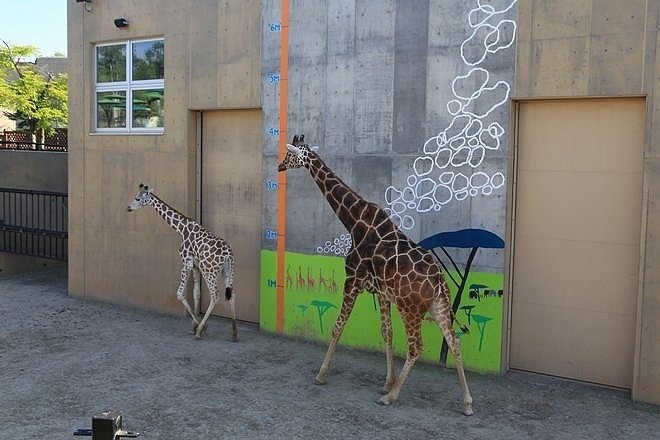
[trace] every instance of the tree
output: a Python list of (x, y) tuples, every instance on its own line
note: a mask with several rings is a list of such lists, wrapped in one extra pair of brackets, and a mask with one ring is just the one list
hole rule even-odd
[(0, 49), (0, 107), (6, 108), (5, 115), (19, 124), (31, 133), (33, 141), (38, 144), (42, 143), (45, 135), (54, 131), (55, 126), (66, 126), (68, 119), (68, 79), (66, 74), (55, 75), (42, 70), (34, 63), (23, 61), (37, 55), (39, 51), (37, 47), (11, 45), (1, 39), (2, 45)]
[[(465, 229), (455, 231), (438, 233), (419, 242), (420, 246), (432, 252), (444, 270), (444, 274), (448, 276), (457, 288), (457, 292), (451, 307), (455, 316), (457, 314), (464, 290), (466, 286), (469, 274), (473, 261), (479, 248), (484, 248), (503, 249), (505, 245), (504, 241), (498, 236), (492, 232), (481, 229)], [(446, 249), (446, 247), (471, 249), (469, 255), (462, 271)], [(456, 275), (454, 277), (445, 263), (435, 251), (435, 248), (440, 248), (449, 260), (453, 268)], [(446, 341), (443, 339), (439, 359), (442, 364), (446, 364), (448, 349)], [(479, 332), (483, 338), (483, 327), (479, 327)], [(481, 321), (478, 325), (485, 325), (485, 321)]]

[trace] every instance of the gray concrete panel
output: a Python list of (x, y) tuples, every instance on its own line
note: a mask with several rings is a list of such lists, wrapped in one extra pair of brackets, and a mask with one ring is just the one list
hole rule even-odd
[(396, 0), (382, 0), (377, 2), (369, 0), (355, 0), (355, 36), (356, 40), (355, 45), (357, 53), (363, 52), (382, 51), (393, 53), (394, 49), (395, 24), (396, 14)]
[[(306, 141), (312, 141), (313, 137), (317, 139), (324, 132), (325, 114), (323, 106), (325, 101), (324, 94), (326, 87), (326, 66), (321, 64), (307, 64), (303, 66), (295, 64), (289, 66), (288, 111), (287, 124), (290, 128), (289, 141), (296, 132), (306, 134)], [(310, 59), (304, 58), (290, 61), (311, 61)]]
[(443, 0), (428, 0), (428, 15), (429, 49), (438, 46), (444, 47), (451, 46), (460, 46), (463, 41), (469, 37), (470, 33), (469, 29), (466, 25), (466, 20), (470, 11), (475, 7), (475, 2), (456, 0), (451, 1)]
[(363, 155), (351, 160), (352, 166), (352, 175), (350, 181), (354, 182), (352, 188), (368, 201), (373, 202), (385, 207), (383, 196), (383, 188), (388, 186), (391, 182), (392, 168), (392, 162), (391, 158), (382, 156), (367, 156)]
[(417, 151), (426, 138), (423, 128), (425, 120), (426, 97), (428, 24), (428, 0), (415, 2), (403, 1), (397, 1), (395, 35), (394, 97), (393, 124), (392, 149), (397, 152), (404, 153)]
[(356, 53), (355, 80), (355, 95), (354, 126), (355, 138), (354, 151), (359, 154), (368, 153), (383, 153), (391, 151), (394, 98), (393, 94), (394, 78), (394, 56), (393, 52)]
[(292, 1), (290, 7), (290, 17), (289, 48), (290, 62), (295, 63), (294, 59), (299, 57), (312, 59), (314, 63), (321, 63), (326, 59), (327, 44), (326, 40), (327, 36), (328, 19), (327, 14), (327, 4), (325, 1), (313, 0), (299, 0), (297, 1)]
[(327, 52), (329, 57), (338, 56), (352, 56), (355, 50), (356, 9), (355, 0), (330, 0), (328, 3), (327, 14), (328, 18), (327, 27)]
[(351, 150), (353, 143), (354, 100), (355, 62), (354, 57), (337, 55), (328, 58), (328, 62), (326, 76), (327, 88), (326, 92), (325, 129), (324, 139), (319, 138), (318, 140), (309, 139), (313, 144), (323, 143), (325, 153), (347, 152)]

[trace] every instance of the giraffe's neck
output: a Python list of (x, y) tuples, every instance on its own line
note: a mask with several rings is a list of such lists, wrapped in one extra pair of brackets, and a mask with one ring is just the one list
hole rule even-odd
[(323, 194), (331, 207), (348, 231), (352, 231), (353, 227), (356, 222), (355, 213), (361, 211), (363, 207), (367, 202), (337, 176), (332, 171), (317, 155), (311, 155), (308, 168), (312, 177)]
[(165, 221), (169, 225), (176, 231), (183, 236), (187, 226), (192, 220), (188, 218), (176, 210), (154, 195), (154, 199), (152, 206), (155, 210)]

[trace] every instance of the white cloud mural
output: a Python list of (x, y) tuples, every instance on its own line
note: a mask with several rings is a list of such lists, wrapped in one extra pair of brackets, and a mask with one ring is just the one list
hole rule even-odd
[(411, 229), (416, 225), (410, 211), (423, 212), (440, 211), (443, 206), (453, 201), (461, 201), (480, 194), (489, 195), (505, 185), (505, 176), (501, 171), (490, 174), (480, 171), (473, 172), (467, 175), (461, 171), (466, 165), (474, 169), (480, 166), (488, 153), (499, 149), (508, 121), (495, 121), (485, 125), (484, 120), (495, 110), (509, 101), (511, 86), (505, 81), (493, 81), (488, 70), (480, 66), (488, 56), (514, 45), (516, 30), (516, 22), (503, 17), (516, 4), (518, 0), (504, 0), (500, 9), (481, 0), (477, 0), (476, 5), (467, 15), (467, 24), (473, 31), (461, 45), (460, 57), (468, 70), (464, 75), (459, 75), (452, 81), (451, 88), (454, 98), (447, 103), (447, 110), (453, 118), (448, 127), (426, 141), (423, 147), (423, 155), (415, 159), (412, 173), (406, 178), (406, 186), (400, 189), (393, 186), (388, 187), (385, 192), (386, 210), (393, 220), (403, 229)]

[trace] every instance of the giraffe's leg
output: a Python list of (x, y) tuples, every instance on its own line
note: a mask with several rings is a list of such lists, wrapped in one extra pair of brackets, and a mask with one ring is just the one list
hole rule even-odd
[(187, 283), (192, 266), (185, 264), (181, 271), (181, 279), (180, 284), (177, 291), (177, 297), (182, 303), (192, 318), (195, 323), (199, 322), (196, 317), (193, 311), (186, 298), (186, 289)]
[(210, 302), (208, 307), (202, 319), (197, 328), (195, 335), (195, 339), (201, 339), (202, 335), (206, 329), (207, 321), (216, 304), (218, 301), (217, 280), (217, 276), (214, 274), (203, 273), (204, 279), (207, 285), (210, 295)]
[(430, 311), (431, 315), (440, 328), (451, 352), (454, 357), (457, 371), (462, 391), (462, 410), (463, 414), (468, 416), (473, 414), (472, 404), (473, 402), (467, 383), (460, 350), (460, 341), (455, 332), (451, 323), (450, 306), (448, 303), (443, 305), (437, 302), (432, 305)]
[(332, 332), (332, 337), (329, 345), (322, 365), (315, 379), (315, 384), (322, 385), (326, 383), (329, 368), (332, 362), (338, 341), (341, 335), (354, 306), (359, 290), (347, 282), (345, 285), (345, 291), (341, 308), (340, 313), (334, 326)]
[(195, 336), (196, 339), (201, 339), (202, 335), (206, 329), (206, 323), (218, 300), (217, 292), (211, 294), (211, 298), (210, 303), (202, 320), (198, 326)]
[[(201, 306), (200, 302), (201, 294), (200, 277), (199, 270), (193, 266), (192, 270), (193, 276), (193, 300), (194, 304), (193, 307), (194, 313), (196, 317), (200, 315), (201, 311)], [(190, 332), (190, 334), (195, 334), (198, 326), (198, 321), (193, 320)]]
[(393, 362), (392, 336), (391, 313), (391, 303), (384, 299), (382, 295), (379, 296), (381, 319), (381, 333), (385, 343), (386, 349), (386, 359), (387, 365), (386, 380), (382, 390), (384, 394), (388, 393), (392, 388), (396, 380), (394, 373)]
[(402, 387), (416, 361), (421, 354), (423, 349), (423, 345), (421, 333), (421, 325), (422, 321), (421, 317), (411, 314), (402, 314), (408, 339), (408, 353), (403, 367), (390, 391), (376, 402), (384, 405), (388, 405), (397, 400)]

